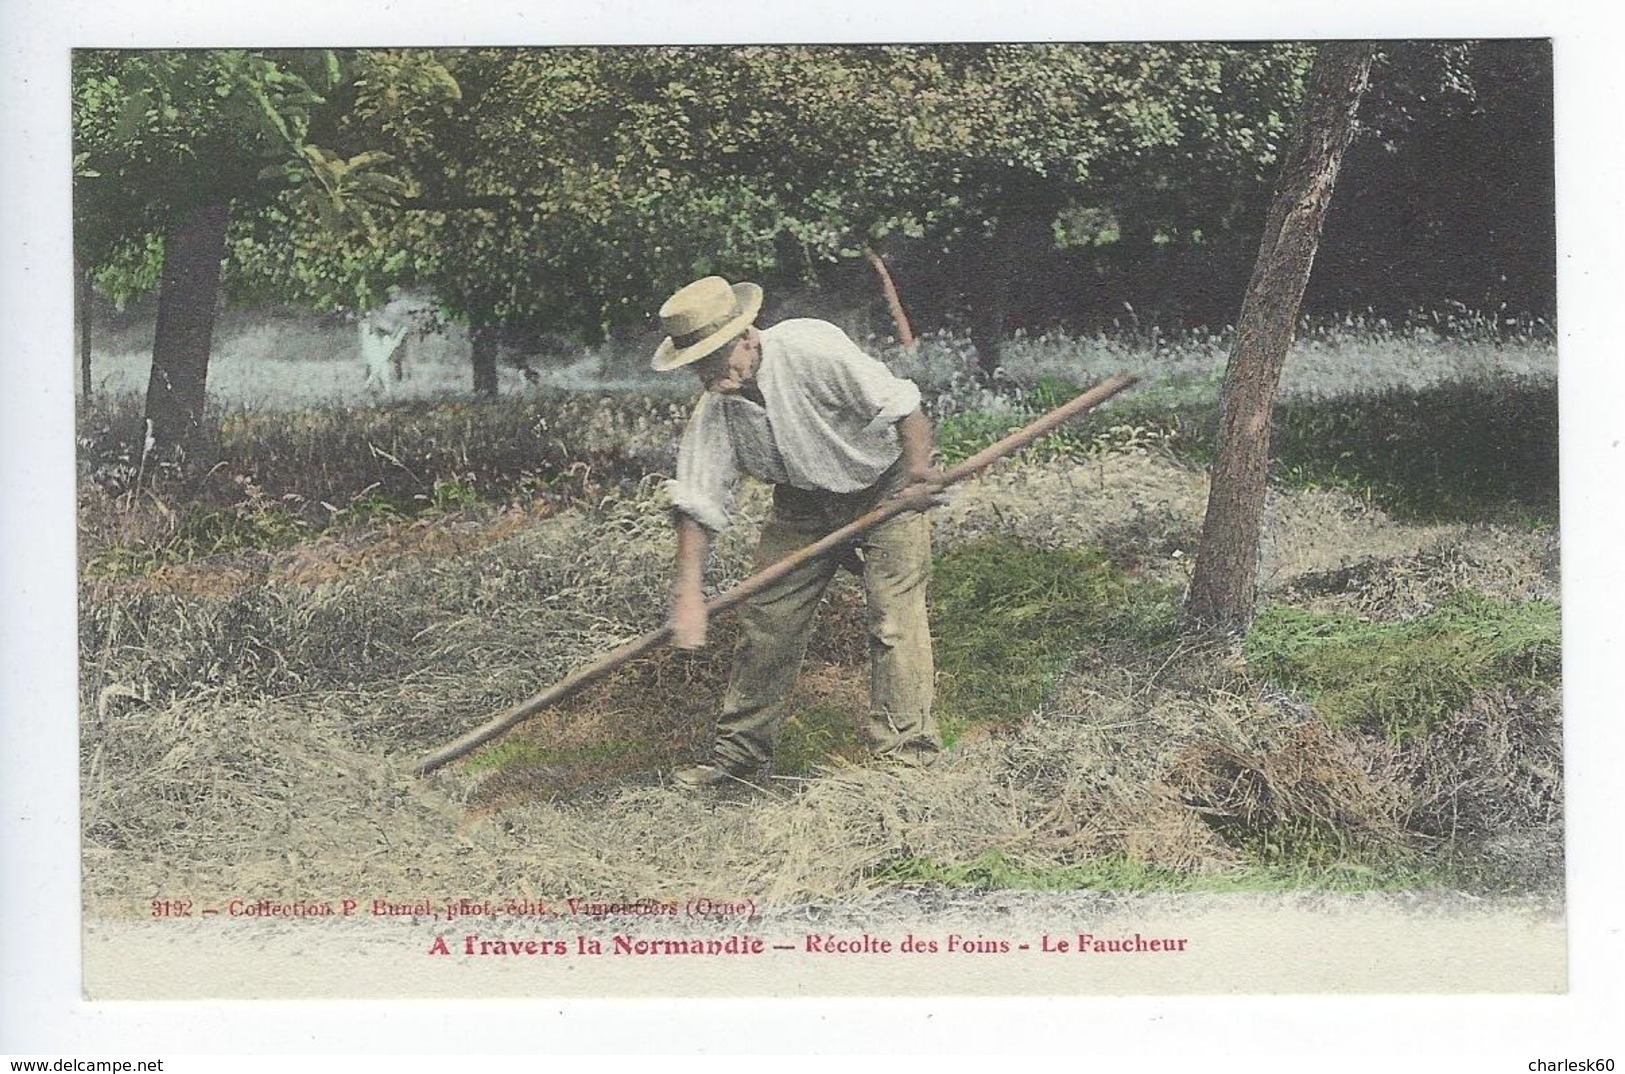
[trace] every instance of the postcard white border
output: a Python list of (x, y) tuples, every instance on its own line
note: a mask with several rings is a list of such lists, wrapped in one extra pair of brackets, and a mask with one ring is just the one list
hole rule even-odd
[[(1498, 1055), (1508, 1070), (1538, 1056), (1619, 1055), (1622, 995), (1619, 864), (1621, 727), (1620, 641), (1612, 595), (1620, 590), (1622, 414), (1618, 312), (1623, 296), (1618, 103), (1622, 95), (1619, 39), (1596, 4), (1374, 2), (1291, 6), (1262, 2), (932, 4), (924, 0), (810, 2), (773, 8), (756, 0), (626, 3), (452, 5), (428, 0), (288, 1), (272, 4), (44, 2), (0, 5), (0, 45), (5, 51), (0, 200), (6, 339), (0, 354), (0, 722), (0, 1048), (61, 1054), (502, 1051), (1075, 1051), (1169, 1057), (1201, 1052), (1208, 1067), (1260, 1052), (1315, 1050), (1328, 1059), (1357, 1052), (1439, 1056)], [(1246, 39), (1320, 37), (1552, 36), (1557, 40), (1565, 631), (1572, 992), (1567, 997), (1173, 998), (1042, 1000), (629, 1001), (95, 1004), (79, 1000), (74, 654), (72, 390), (68, 228), (67, 51), (76, 45), (468, 44), (582, 41), (651, 43), (682, 40)], [(1360, 1024), (1370, 1029), (1352, 1038), (1333, 1027)]]

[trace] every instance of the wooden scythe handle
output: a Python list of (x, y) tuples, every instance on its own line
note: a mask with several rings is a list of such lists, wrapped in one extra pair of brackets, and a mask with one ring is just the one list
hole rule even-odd
[[(544, 691), (520, 703), (418, 760), (417, 774), (427, 774), (463, 756), (539, 712), (567, 698), (618, 667), (666, 642), (671, 635), (667, 624), (616, 647), (592, 663), (578, 669)], [(707, 613), (713, 616), (731, 609), (811, 560), (843, 545), (874, 527), (918, 505), (914, 497), (889, 500), (817, 541), (778, 561), (707, 602)], [(1139, 377), (1121, 372), (944, 472), (941, 488), (964, 481), (1003, 457), (1024, 448), (1061, 425), (1133, 385)]]

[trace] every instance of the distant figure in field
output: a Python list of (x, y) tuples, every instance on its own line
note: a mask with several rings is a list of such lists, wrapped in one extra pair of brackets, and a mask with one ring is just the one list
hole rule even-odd
[[(432, 299), (421, 294), (399, 293), (382, 307), (362, 314), (357, 319), (360, 352), (363, 361), (365, 387), (376, 394), (388, 395), (406, 376), (415, 341), (446, 332), (447, 325)], [(535, 333), (518, 326), (500, 325), (483, 330), (503, 363), (511, 367), (533, 385), (540, 383), (540, 375), (531, 363), (536, 344)]]
[(405, 320), (387, 317), (387, 308), (363, 314), (358, 320), (360, 349), (365, 367), (365, 387), (374, 392), (388, 394), (395, 383), (405, 379), (405, 342), (410, 326)]

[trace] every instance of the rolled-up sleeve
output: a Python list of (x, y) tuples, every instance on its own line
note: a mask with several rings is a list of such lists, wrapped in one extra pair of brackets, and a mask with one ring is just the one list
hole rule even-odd
[(679, 446), (675, 479), (668, 482), (667, 491), (674, 509), (687, 515), (712, 532), (719, 533), (727, 529), (731, 523), (734, 503), (734, 493), (740, 474), (728, 437), (725, 419), (719, 408), (709, 404), (710, 396), (703, 394), (686, 428)]

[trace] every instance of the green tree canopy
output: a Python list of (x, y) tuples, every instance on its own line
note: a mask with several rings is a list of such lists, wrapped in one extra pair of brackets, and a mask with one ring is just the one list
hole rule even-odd
[(240, 232), (234, 250), (243, 279), (315, 302), (368, 304), (388, 282), (427, 283), (455, 313), (475, 323), (523, 322), (601, 335), (617, 324), (641, 323), (670, 289), (696, 274), (719, 271), (779, 282), (816, 276), (827, 266), (895, 236), (953, 246), (985, 239), (1012, 217), (1036, 222), (1045, 246), (1062, 239), (1108, 243), (1120, 218), (1152, 219), (1167, 235), (1197, 235), (1213, 204), (1230, 209), (1267, 174), (1308, 59), (1299, 46), (956, 46), (884, 47), (783, 46), (366, 52), (355, 55), (354, 96), (336, 129), (334, 160), (387, 160), (399, 182), (393, 210), (369, 210), (335, 241), (325, 223), (286, 198)]
[(328, 51), (259, 52), (243, 50), (204, 51), (89, 51), (76, 53), (72, 80), (74, 148), (75, 254), (82, 271), (93, 272), (116, 299), (158, 285), (160, 295), (146, 410), (152, 438), (167, 445), (185, 442), (201, 416), (226, 230), (232, 211), (265, 207), (282, 190), (295, 189), (305, 196), (304, 208), (323, 220), (331, 231), (345, 225), (356, 204), (399, 195), (399, 182), (373, 170), (388, 160), (386, 154), (337, 155), (310, 140), (328, 92), (341, 86), (346, 72), (338, 55)]

